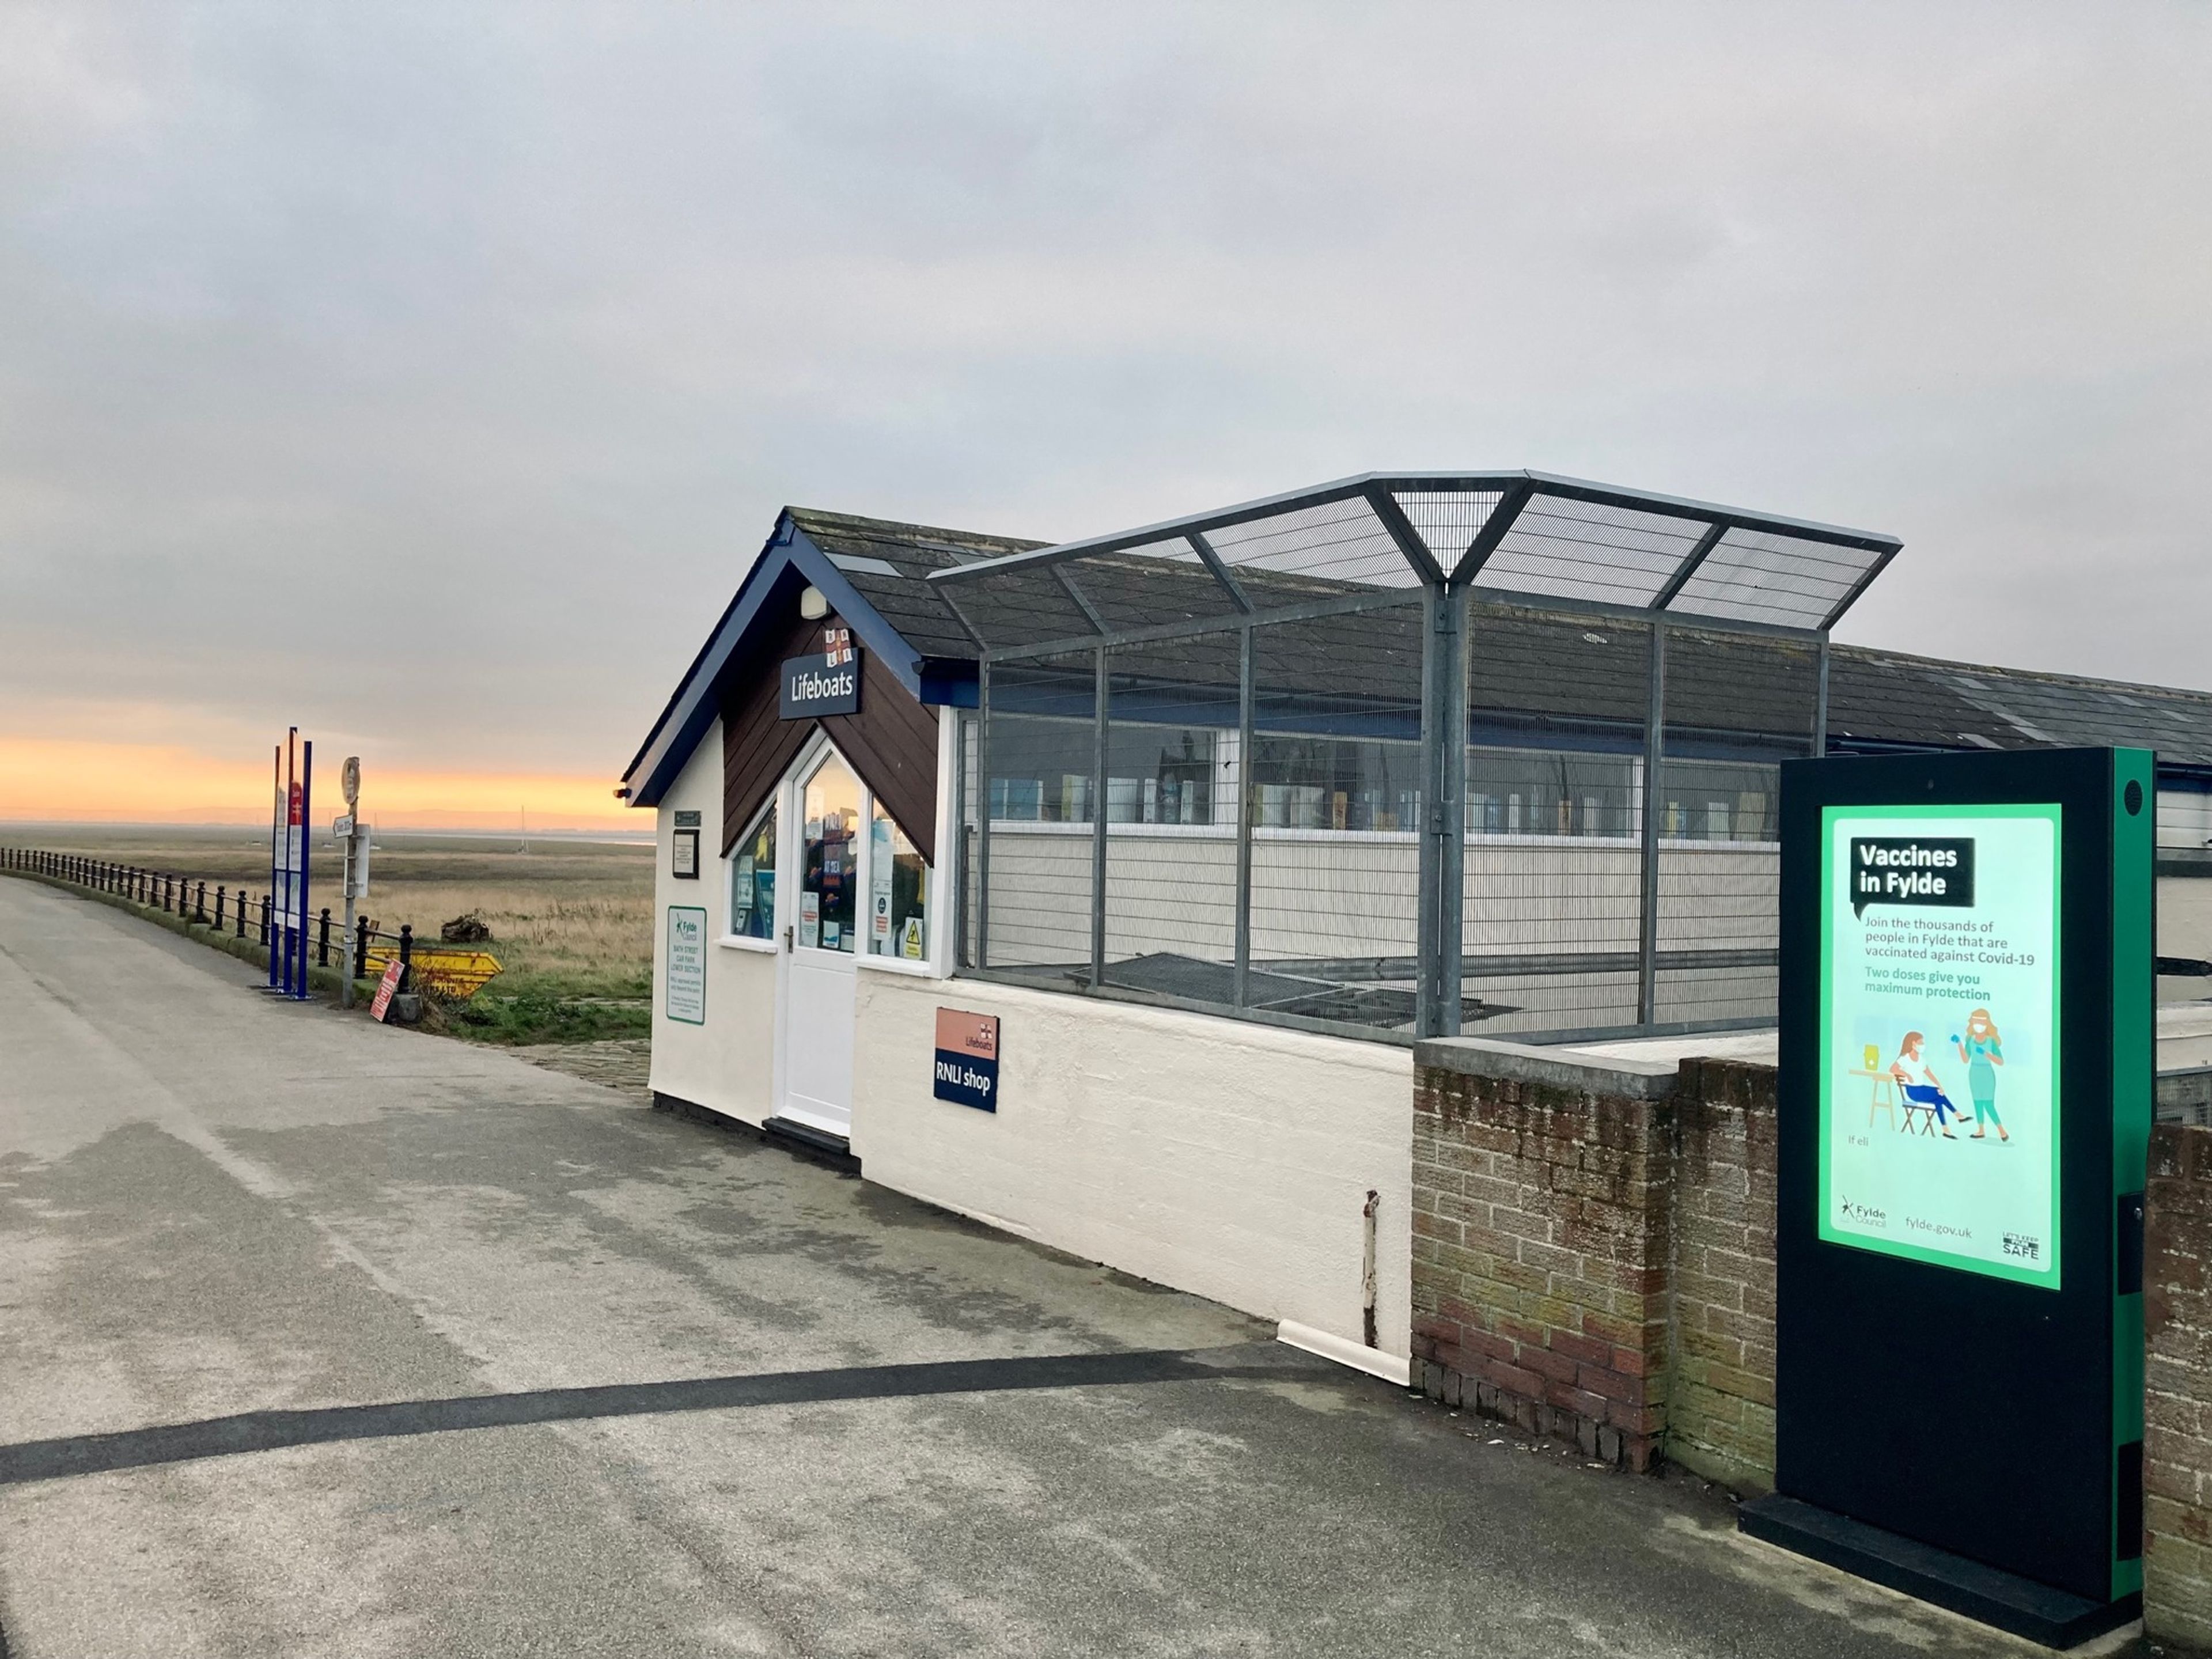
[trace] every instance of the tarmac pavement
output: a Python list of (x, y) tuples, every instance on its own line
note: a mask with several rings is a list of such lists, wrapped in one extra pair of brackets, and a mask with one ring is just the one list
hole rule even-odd
[(1736, 1536), (1725, 1494), (1602, 1470), (1277, 1345), (1259, 1321), (986, 1231), (759, 1143), (644, 1110), (635, 1097), (480, 1048), (267, 999), (246, 965), (66, 892), (0, 877), (0, 1649), (15, 1659), (294, 1656), (1094, 1655), (1942, 1656), (2039, 1650)]

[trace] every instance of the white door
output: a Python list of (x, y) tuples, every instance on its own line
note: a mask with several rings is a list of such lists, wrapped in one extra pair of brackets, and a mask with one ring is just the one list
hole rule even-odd
[(854, 952), (859, 947), (858, 870), (862, 829), (860, 787), (843, 762), (833, 751), (825, 753), (795, 787), (793, 884), (784, 938), (780, 1115), (839, 1135), (848, 1134), (851, 1115), (855, 984)]

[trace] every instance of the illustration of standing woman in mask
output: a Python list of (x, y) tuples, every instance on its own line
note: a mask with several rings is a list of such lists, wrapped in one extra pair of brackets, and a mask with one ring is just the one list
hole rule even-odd
[(1986, 1127), (1994, 1124), (2002, 1140), (2008, 1141), (2009, 1136), (1996, 1110), (1996, 1068), (2004, 1064), (2000, 1035), (1987, 1008), (1977, 1007), (1971, 1014), (1963, 1036), (1953, 1036), (1960, 1059), (1967, 1066), (1968, 1091), (1973, 1103), (1976, 1127), (1971, 1138), (1985, 1138)]

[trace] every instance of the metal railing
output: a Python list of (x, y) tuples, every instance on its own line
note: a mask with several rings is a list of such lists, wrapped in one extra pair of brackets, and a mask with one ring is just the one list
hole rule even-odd
[[(285, 930), (285, 919), (276, 914), (273, 895), (218, 882), (211, 885), (205, 878), (78, 854), (40, 848), (0, 846), (0, 872), (33, 875), (113, 896), (241, 940), (250, 938), (264, 950)], [(315, 967), (344, 966), (349, 953), (354, 979), (368, 977), (371, 956), (395, 957), (403, 967), (398, 989), (410, 989), (414, 945), (411, 925), (403, 924), (396, 933), (380, 929), (373, 917), (358, 917), (349, 942), (342, 922), (334, 924), (331, 909), (324, 907), (310, 929), (307, 944)]]

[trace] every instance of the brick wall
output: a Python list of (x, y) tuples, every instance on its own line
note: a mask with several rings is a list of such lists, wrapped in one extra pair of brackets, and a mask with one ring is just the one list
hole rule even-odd
[(1553, 1054), (1497, 1042), (1425, 1044), (1418, 1054), (1413, 1152), (1413, 1360), (1431, 1395), (1510, 1420), (1527, 1431), (1573, 1439), (1589, 1454), (1642, 1469), (1663, 1455), (1708, 1475), (1753, 1490), (1771, 1485), (1773, 1458), (1775, 1077), (1772, 1068), (1707, 1060), (1666, 1068), (1569, 1063)]
[(2146, 1624), (2153, 1634), (2212, 1646), (2212, 1285), (2208, 1285), (2204, 1263), (2212, 1252), (2212, 1130), (2160, 1123), (2153, 1129), (2147, 1195), (2144, 1286), (2147, 1346), (2144, 1455)]
[(1668, 1087), (1609, 1093), (1565, 1066), (1501, 1066), (1504, 1076), (1443, 1063), (1426, 1053), (1418, 1056), (1413, 1145), (1413, 1357), (1431, 1395), (1509, 1419), (1531, 1432), (1576, 1439), (1588, 1454), (1644, 1469), (1656, 1455), (1664, 1416), (1668, 1246), (1663, 1199), (1672, 1132)]
[(1665, 1449), (1672, 1460), (1738, 1488), (1771, 1487), (1774, 1464), (1777, 1126), (1777, 1073), (1769, 1066), (1692, 1059), (1682, 1063), (1674, 1099), (1673, 1341)]
[[(1417, 1055), (1413, 1158), (1413, 1352), (1420, 1383), (1432, 1396), (1510, 1420), (1527, 1432), (1572, 1437), (1591, 1454), (1643, 1469), (1662, 1456), (1743, 1489), (1771, 1485), (1774, 1437), (1776, 1073), (1769, 1066), (1693, 1059), (1664, 1077), (1648, 1068), (1574, 1064), (1514, 1045), (1464, 1041), (1420, 1045)], [(2146, 1241), (2145, 1617), (2152, 1635), (2212, 1648), (2212, 1128), (2160, 1124), (2150, 1149)]]

